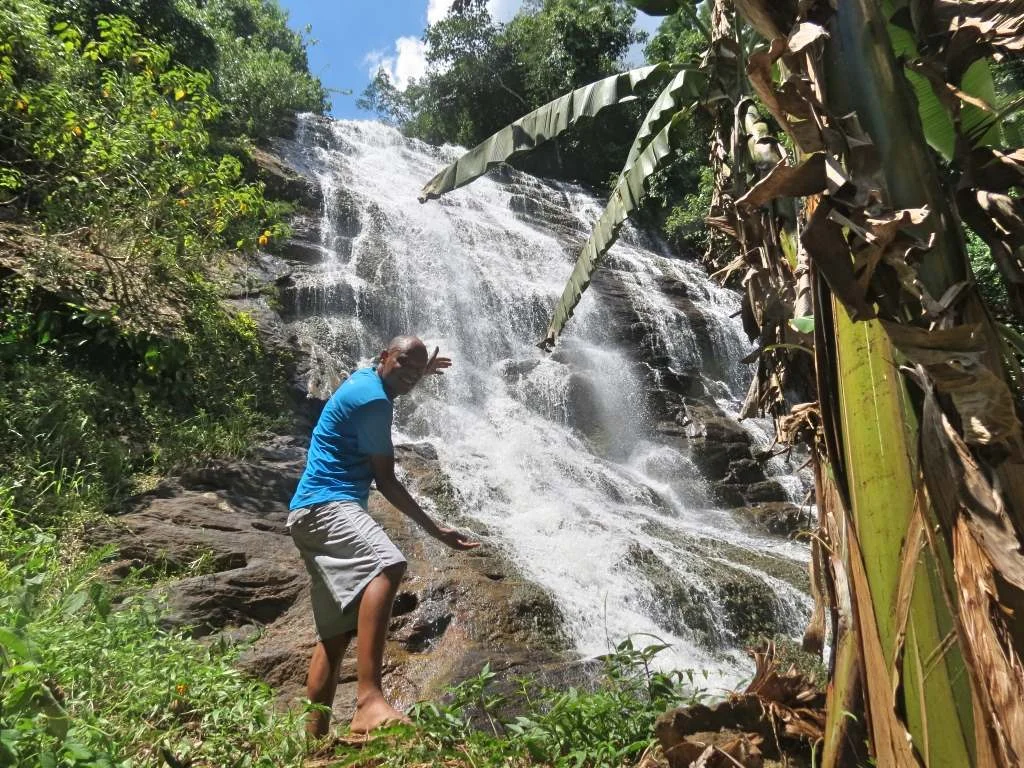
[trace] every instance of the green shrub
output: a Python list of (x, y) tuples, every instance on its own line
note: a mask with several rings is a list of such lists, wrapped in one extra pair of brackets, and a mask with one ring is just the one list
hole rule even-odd
[[(371, 764), (373, 757), (386, 756), (386, 764), (395, 768), (453, 761), (479, 767), (543, 765), (561, 767), (615, 768), (632, 764), (654, 742), (653, 727), (655, 719), (670, 707), (695, 703), (705, 697), (704, 691), (694, 684), (693, 672), (657, 672), (650, 667), (654, 657), (668, 646), (660, 644), (639, 648), (628, 638), (602, 659), (603, 669), (592, 690), (547, 688), (528, 678), (519, 681), (519, 691), (510, 695), (495, 691), (496, 674), (487, 666), (476, 676), (448, 688), (445, 703), (420, 702), (411, 712), (416, 729), (400, 726), (390, 729), (390, 738), (382, 738), (356, 752), (343, 750), (338, 756), (345, 764)], [(513, 717), (503, 714), (510, 710), (520, 712)]]
[(99, 567), (109, 552), (85, 554), (42, 529), (13, 525), (9, 489), (0, 488), (0, 713), (0, 765), (91, 768), (163, 765), (165, 752), (181, 762), (221, 766), (300, 766), (304, 748), (298, 714), (275, 714), (271, 689), (244, 676), (230, 664), (237, 652), (222, 645), (201, 646), (180, 633), (163, 631), (159, 625), (161, 606), (146, 597), (139, 584), (114, 591), (101, 580)]

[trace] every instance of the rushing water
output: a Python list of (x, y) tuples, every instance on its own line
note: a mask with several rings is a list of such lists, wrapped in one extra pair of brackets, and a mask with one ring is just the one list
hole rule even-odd
[[(397, 438), (431, 441), (485, 542), (508, 552), (529, 576), (551, 591), (565, 615), (568, 631), (582, 655), (598, 654), (628, 635), (647, 632), (673, 644), (662, 664), (721, 671), (723, 686), (744, 673), (745, 663), (718, 616), (727, 608), (709, 586), (709, 577), (726, 564), (773, 588), (774, 611), (791, 634), (799, 632), (808, 613), (809, 599), (798, 589), (734, 555), (743, 551), (791, 564), (807, 562), (806, 547), (753, 532), (730, 514), (700, 501), (702, 480), (684, 450), (657, 438), (630, 351), (616, 346), (603, 298), (588, 291), (553, 356), (535, 347), (571, 268), (567, 240), (578, 243), (598, 213), (599, 203), (579, 188), (542, 183), (520, 173), (482, 180), (423, 206), (415, 200), (422, 184), (462, 150), (424, 146), (374, 122), (303, 120), (295, 142), (285, 147), (289, 160), (319, 180), (326, 201), (318, 229), (323, 262), (296, 276), (305, 304), (291, 321), (301, 340), (322, 357), (367, 365), (391, 335), (414, 332), (455, 359), (449, 372), (426, 383), (397, 407)], [(699, 369), (719, 405), (736, 410), (750, 375), (739, 361), (750, 349), (737, 320), (738, 298), (710, 282), (697, 267), (673, 258), (628, 227), (608, 262), (622, 276), (636, 310), (652, 321), (674, 369)], [(701, 642), (683, 626), (666, 624), (671, 594), (632, 565), (646, 560), (674, 574), (707, 616)], [(683, 315), (659, 291), (658, 277), (666, 275), (685, 283), (707, 327), (697, 345)], [(546, 228), (514, 213), (525, 201), (557, 223)], [(577, 429), (581, 408), (588, 415), (587, 435)], [(799, 494), (800, 480), (789, 476), (786, 480)], [(763, 440), (763, 427), (755, 424), (756, 441)]]

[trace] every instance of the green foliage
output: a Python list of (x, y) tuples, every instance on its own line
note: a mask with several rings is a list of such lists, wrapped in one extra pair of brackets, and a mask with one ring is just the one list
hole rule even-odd
[(631, 638), (620, 643), (614, 652), (602, 658), (603, 669), (592, 690), (540, 687), (533, 679), (521, 679), (514, 693), (496, 691), (496, 675), (487, 664), (478, 675), (448, 689), (445, 703), (423, 702), (412, 708), (415, 731), (398, 726), (391, 731), (392, 738), (379, 739), (364, 747), (359, 755), (342, 753), (343, 764), (385, 756), (390, 767), (439, 764), (448, 759), (475, 766), (524, 766), (528, 765), (614, 767), (632, 764), (653, 741), (653, 723), (669, 707), (696, 703), (704, 698), (704, 691), (694, 685), (693, 673), (653, 671), (652, 660), (668, 646), (658, 644), (637, 648)]
[(146, 36), (168, 47), (173, 62), (208, 72), (212, 77), (211, 93), (225, 106), (217, 131), (233, 135), (244, 133), (257, 138), (280, 134), (287, 115), (301, 111), (325, 112), (329, 106), (326, 92), (319, 80), (309, 73), (305, 37), (289, 28), (287, 14), (273, 0), (57, 0), (52, 0), (52, 19), (69, 21), (91, 32), (97, 18), (103, 15), (122, 15), (132, 19)]
[(51, 526), (113, 507), (133, 489), (138, 475), (164, 471), (211, 456), (242, 455), (256, 432), (271, 427), (282, 405), (280, 361), (267, 357), (259, 343), (250, 317), (225, 315), (208, 288), (194, 287), (190, 310), (177, 337), (128, 332), (117, 325), (116, 315), (72, 304), (48, 307), (27, 283), (9, 280), (0, 284), (0, 407), (8, 427), (0, 436), (0, 474), (9, 482), (13, 506), (19, 521)]
[[(690, 139), (675, 150), (675, 157), (664, 169), (654, 173), (648, 183), (649, 196), (643, 212), (658, 224), (672, 245), (691, 256), (698, 256), (707, 249), (709, 233), (704, 220), (710, 206), (714, 180), (708, 161), (708, 149), (710, 142), (710, 122), (704, 112), (695, 110), (684, 116), (685, 124), (680, 131)], [(648, 62), (664, 61), (686, 63), (698, 61), (708, 42), (703, 31), (696, 26), (692, 13), (681, 11), (665, 18), (645, 49)]]
[[(703, 30), (697, 27), (691, 14), (681, 11), (665, 18), (645, 48), (646, 59), (650, 62), (658, 62), (663, 61), (683, 63), (691, 63), (698, 60), (709, 44)], [(707, 7), (704, 5), (704, 12), (708, 13)]]
[(81, 554), (49, 532), (12, 525), (9, 487), (0, 487), (0, 692), (0, 763), (6, 766), (80, 768), (163, 765), (165, 752), (183, 763), (229, 766), (300, 766), (303, 747), (296, 715), (275, 714), (272, 690), (239, 674), (230, 664), (236, 652), (219, 644), (204, 647), (182, 635), (160, 629), (160, 606), (129, 581), (115, 592), (99, 578), (99, 569), (107, 553)]
[[(141, 473), (157, 472), (211, 455), (240, 453), (282, 403), (280, 362), (266, 358), (249, 317), (225, 314), (209, 276), (218, 250), (259, 245), (283, 232), (282, 207), (265, 199), (260, 185), (244, 182), (239, 159), (212, 151), (210, 127), (222, 112), (208, 75), (174, 63), (170, 47), (143, 37), (137, 24), (127, 17), (101, 15), (82, 26), (64, 21), (51, 24), (54, 7), (40, 0), (7, 3), (0, 25), (0, 179), (25, 220), (51, 234), (25, 248), (23, 268), (0, 281), (0, 406), (10, 427), (0, 437), (0, 469), (11, 482), (19, 520), (48, 525), (115, 505)], [(72, 248), (52, 246), (58, 237)]]
[[(384, 72), (379, 72), (358, 103), (362, 108), (375, 111), (385, 120), (397, 125), (408, 135), (438, 144), (448, 142), (472, 146), (515, 119), (570, 90), (621, 71), (627, 47), (643, 39), (631, 29), (636, 11), (618, 0), (546, 0), (529, 4), (506, 25), (494, 22), (481, 0), (455, 4), (449, 15), (426, 30), (428, 74), (400, 92)], [(614, 159), (627, 151), (629, 136), (626, 127), (639, 119), (637, 106), (618, 107), (607, 119), (582, 126), (560, 138), (531, 159), (517, 162), (527, 170), (603, 186), (614, 170)]]
[(302, 763), (297, 722), (272, 714), (272, 692), (231, 669), (232, 652), (159, 629), (159, 606), (142, 597), (141, 585), (122, 585), (115, 594), (101, 582), (102, 555), (82, 555), (78, 533), (154, 477), (212, 456), (240, 456), (284, 411), (282, 363), (263, 352), (252, 317), (224, 310), (214, 275), (225, 250), (254, 248), (287, 231), (280, 220), (285, 207), (264, 198), (262, 186), (243, 180), (241, 159), (250, 135), (262, 135), (278, 129), (282, 110), (323, 108), (323, 91), (306, 69), (303, 39), (289, 31), (277, 5), (242, 0), (193, 6), (168, 0), (0, 0), (0, 202), (4, 216), (0, 274), (0, 521), (0, 764), (26, 766), (162, 766), (167, 755), (183, 764), (276, 766)]
[(171, 63), (170, 50), (141, 36), (135, 23), (125, 17), (99, 17), (96, 38), (88, 39), (80, 29), (61, 21), (48, 32), (41, 23), (47, 9), (39, 0), (28, 0), (0, 22), (0, 46), (13, 53), (9, 74), (0, 81), (0, 101), (5, 108), (0, 119), (0, 168), (7, 168), (5, 187), (22, 198), (23, 208), (36, 211), (50, 231), (61, 231), (84, 226), (92, 229), (92, 241), (100, 246), (131, 242), (149, 264), (173, 265), (182, 270), (197, 267), (184, 261), (205, 257), (212, 248), (255, 245), (259, 237), (274, 234), (278, 209), (263, 198), (261, 186), (241, 182), (241, 164), (237, 158), (211, 153), (208, 125), (221, 113), (221, 104), (209, 93), (210, 76)]
[(1024, 327), (1010, 309), (1009, 298), (1006, 285), (988, 246), (973, 230), (965, 228), (967, 252), (978, 288), (983, 300), (997, 319), (1013, 327), (1019, 332), (1024, 331)]
[[(305, 37), (289, 28), (287, 14), (272, 0), (213, 0), (209, 2), (182, 2), (183, 14), (198, 20), (216, 44), (217, 60), (210, 69), (214, 77), (214, 92), (224, 105), (228, 130), (260, 138), (280, 134), (283, 116), (304, 111), (323, 113), (330, 108), (327, 93), (320, 81), (309, 73)], [(181, 49), (180, 54), (186, 58), (190, 52)]]

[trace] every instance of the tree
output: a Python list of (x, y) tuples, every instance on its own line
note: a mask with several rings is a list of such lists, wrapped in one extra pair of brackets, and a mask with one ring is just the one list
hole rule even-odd
[[(638, 207), (646, 182), (680, 142), (684, 116), (699, 103), (710, 107), (714, 121), (712, 154), (716, 188), (709, 223), (739, 242), (738, 257), (726, 270), (744, 270), (746, 323), (759, 341), (758, 368), (745, 411), (771, 411), (781, 439), (807, 441), (815, 461), (820, 525), (814, 548), (813, 579), (821, 606), (805, 638), (807, 647), (820, 650), (826, 614), (830, 618), (832, 651), (823, 765), (852, 765), (863, 761), (861, 729), (878, 765), (1017, 765), (1024, 757), (1024, 443), (1021, 432), (1022, 382), (1016, 336), (993, 321), (973, 284), (960, 216), (977, 221), (1011, 286), (1020, 270), (1022, 151), (999, 148), (1002, 116), (986, 99), (986, 58), (1018, 55), (1024, 47), (1020, 18), (998, 2), (927, 3), (857, 0), (842, 3), (736, 0), (736, 11), (767, 44), (754, 49), (726, 0), (715, 1), (708, 27), (711, 44), (700, 73), (665, 65), (666, 86), (644, 119), (609, 202), (582, 251), (541, 344), (553, 345), (626, 217)], [(421, 199), (436, 197), (476, 178), (507, 156), (633, 94), (612, 88), (606, 79), (587, 109), (575, 109), (580, 90), (552, 102), (487, 140), (429, 182)], [(636, 0), (648, 11), (690, 11), (686, 0)], [(785, 396), (800, 377), (818, 399), (791, 403)], [(813, 358), (812, 372), (798, 364)]]
[[(427, 74), (400, 92), (383, 71), (378, 73), (358, 104), (377, 113), (387, 122), (397, 125), (405, 134), (434, 143), (476, 144), (521, 114), (543, 104), (561, 93), (617, 71), (629, 46), (641, 39), (632, 27), (636, 12), (621, 0), (547, 0), (530, 3), (506, 25), (492, 20), (484, 2), (472, 0), (454, 5), (447, 16), (425, 30)], [(615, 169), (611, 162), (616, 150), (626, 151), (625, 127), (638, 117), (628, 104), (607, 124), (580, 125), (525, 161), (527, 170), (604, 187)]]

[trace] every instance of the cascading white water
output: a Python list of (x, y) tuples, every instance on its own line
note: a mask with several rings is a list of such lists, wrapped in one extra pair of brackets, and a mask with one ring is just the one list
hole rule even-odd
[[(292, 324), (306, 344), (348, 363), (368, 364), (392, 334), (414, 332), (455, 359), (449, 374), (424, 384), (398, 408), (396, 429), (401, 439), (430, 441), (459, 492), (462, 509), (475, 520), (486, 544), (506, 550), (528, 576), (550, 590), (564, 613), (568, 631), (582, 655), (598, 654), (630, 634), (649, 633), (673, 644), (662, 665), (720, 671), (727, 686), (747, 669), (720, 617), (722, 594), (709, 588), (709, 575), (726, 566), (772, 586), (775, 613), (791, 635), (802, 630), (810, 599), (787, 581), (758, 567), (766, 557), (790, 565), (807, 562), (805, 546), (754, 533), (729, 513), (694, 501), (703, 482), (684, 450), (656, 438), (644, 407), (644, 386), (626, 350), (614, 346), (601, 296), (588, 292), (562, 338), (558, 355), (546, 356), (535, 345), (569, 273), (572, 256), (553, 234), (514, 215), (515, 198), (524, 194), (583, 229), (600, 208), (583, 190), (512, 173), (512, 183), (485, 178), (425, 206), (415, 200), (422, 184), (462, 150), (426, 146), (377, 123), (344, 121), (327, 124), (307, 118), (287, 151), (289, 160), (319, 180), (326, 201), (319, 232), (325, 260), (317, 268), (296, 276), (307, 302)], [(746, 388), (741, 358), (750, 350), (734, 314), (739, 307), (735, 295), (711, 283), (698, 268), (645, 246), (643, 237), (629, 229), (610, 257), (616, 268), (629, 273), (631, 302), (658, 326), (672, 360), (679, 368), (702, 368), (721, 403), (735, 409)], [(665, 586), (644, 576), (637, 563), (672, 571), (686, 601), (703, 606), (703, 642), (685, 630), (667, 632)], [(685, 320), (660, 294), (656, 277), (667, 274), (687, 285), (705, 320), (712, 348), (695, 346)], [(342, 190), (355, 203), (358, 233), (340, 248), (337, 221)], [(585, 437), (572, 425), (582, 409), (593, 427)], [(752, 561), (737, 562), (736, 552), (751, 553)]]

